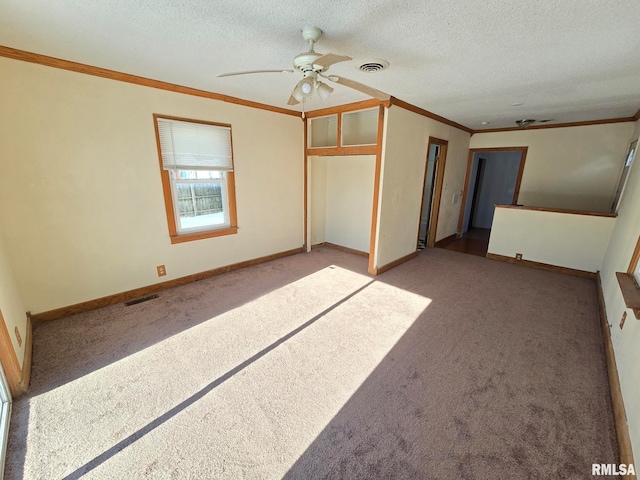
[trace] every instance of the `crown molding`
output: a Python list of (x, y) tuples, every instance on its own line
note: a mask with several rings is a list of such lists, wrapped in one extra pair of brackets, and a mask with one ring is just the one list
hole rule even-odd
[(618, 117), (620, 118), (605, 119), (586, 121), (561, 123), (557, 124), (546, 124), (529, 126), (525, 128), (515, 127), (509, 127), (489, 129), (477, 130), (473, 132), (475, 134), (516, 131), (545, 129), (560, 128), (595, 125), (630, 122), (635, 121), (635, 117)]
[(399, 99), (395, 97), (391, 97), (391, 105), (395, 105), (418, 114), (427, 117), (461, 130), (472, 134), (475, 132), (471, 129), (458, 123), (436, 114)]
[(4, 46), (0, 46), (0, 57), (8, 58), (51, 67), (75, 72), (153, 88), (225, 102), (297, 117), (302, 117), (300, 112), (242, 99), (230, 96), (193, 88), (183, 86), (139, 76), (75, 62)]
[(383, 101), (373, 98), (371, 99), (352, 103), (319, 109), (306, 112), (305, 113), (306, 118), (313, 118), (336, 114), (338, 113), (347, 112), (364, 109), (373, 108), (383, 105), (387, 107), (390, 105), (388, 101)]

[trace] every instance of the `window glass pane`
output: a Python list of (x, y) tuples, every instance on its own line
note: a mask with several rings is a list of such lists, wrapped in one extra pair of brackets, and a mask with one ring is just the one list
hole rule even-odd
[[(179, 231), (189, 230), (194, 231), (226, 226), (229, 222), (226, 207), (226, 185), (224, 181), (224, 172), (213, 171), (173, 170), (172, 179), (175, 205), (177, 206), (177, 226)], [(220, 181), (209, 182), (205, 180), (222, 180)]]
[(640, 286), (640, 262), (638, 262), (638, 266), (636, 268), (634, 275), (634, 277), (638, 285)]
[(174, 178), (179, 179), (224, 179), (224, 172), (220, 171), (194, 170), (173, 170)]
[(636, 151), (638, 141), (636, 140), (630, 145), (628, 153), (625, 160), (622, 172), (620, 178), (618, 186), (612, 203), (611, 212), (617, 213), (622, 195), (624, 191), (630, 168), (632, 164)]

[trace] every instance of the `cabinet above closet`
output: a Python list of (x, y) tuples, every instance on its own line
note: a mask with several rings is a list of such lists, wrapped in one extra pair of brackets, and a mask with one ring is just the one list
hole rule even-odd
[(308, 130), (307, 151), (308, 155), (326, 155), (375, 154), (377, 143), (379, 108), (357, 111), (343, 112), (308, 119), (307, 126)]

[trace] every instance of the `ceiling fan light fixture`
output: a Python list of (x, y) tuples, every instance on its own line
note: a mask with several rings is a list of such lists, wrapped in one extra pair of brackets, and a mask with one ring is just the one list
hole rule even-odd
[(304, 98), (308, 98), (312, 96), (313, 92), (314, 84), (314, 79), (306, 77), (300, 80), (294, 89), (292, 95), (298, 102), (302, 102)]
[(318, 94), (322, 100), (326, 100), (330, 97), (331, 93), (335, 90), (333, 88), (326, 84), (321, 82), (317, 82), (317, 86), (316, 89)]
[(300, 86), (301, 93), (305, 96), (310, 96), (313, 90), (313, 87), (311, 83), (305, 80), (303, 80)]

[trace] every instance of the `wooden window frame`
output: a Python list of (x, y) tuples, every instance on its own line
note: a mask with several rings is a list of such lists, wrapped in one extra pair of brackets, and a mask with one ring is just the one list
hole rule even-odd
[(639, 236), (628, 268), (626, 273), (620, 272), (616, 272), (616, 276), (618, 280), (626, 307), (632, 310), (636, 318), (640, 320), (640, 287), (634, 276), (640, 260), (640, 236)]
[[(610, 213), (618, 213), (619, 209), (629, 176), (630, 170), (635, 159), (638, 147), (639, 139), (634, 139), (629, 145), (625, 159), (621, 170), (611, 206)], [(628, 167), (626, 165), (631, 155), (631, 162)]]
[(158, 119), (174, 120), (229, 128), (231, 133), (232, 165), (233, 163), (233, 144), (231, 128), (231, 124), (226, 124), (194, 119), (157, 114), (153, 114), (153, 118), (156, 140), (165, 208), (170, 239), (171, 243), (174, 244), (228, 235), (236, 234), (238, 230), (236, 206), (235, 179), (234, 170), (226, 171), (225, 175), (227, 186), (228, 205), (229, 213), (229, 225), (222, 228), (213, 228), (209, 230), (190, 233), (178, 233), (176, 224), (175, 205), (173, 200), (171, 180), (168, 171), (163, 168), (162, 155), (159, 133), (157, 123)]

